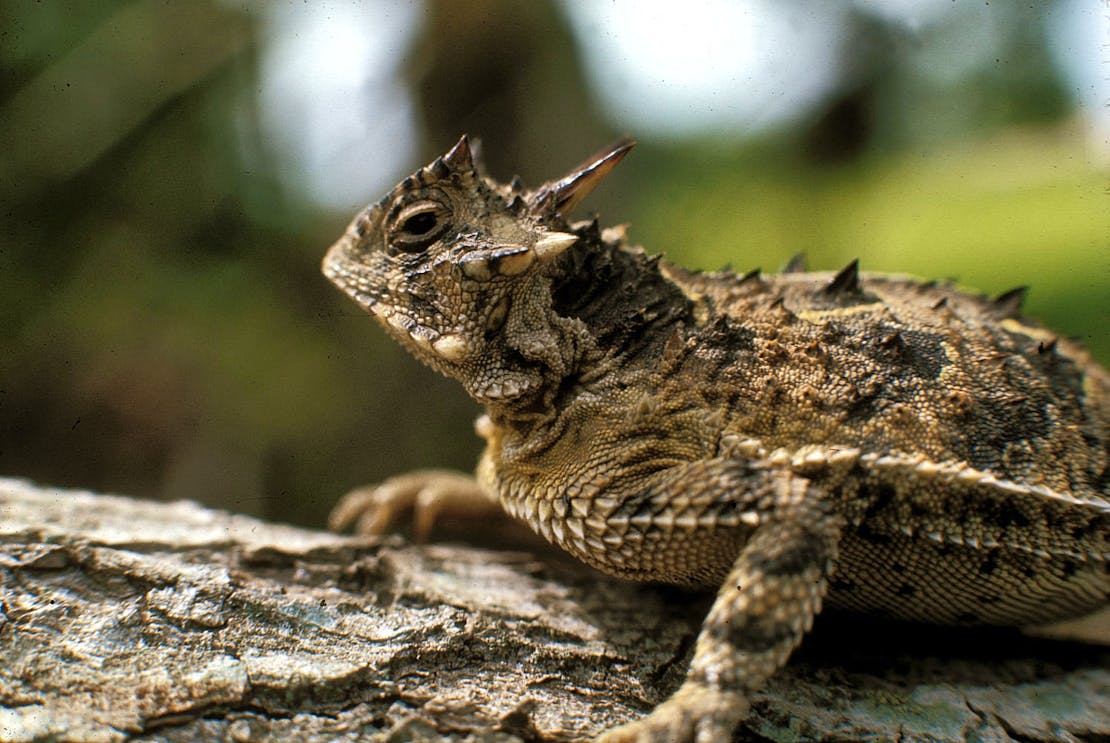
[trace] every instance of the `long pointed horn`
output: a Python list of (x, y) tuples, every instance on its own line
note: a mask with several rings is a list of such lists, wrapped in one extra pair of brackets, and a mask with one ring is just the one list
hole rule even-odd
[(633, 147), (635, 142), (627, 138), (623, 138), (612, 145), (590, 157), (562, 178), (544, 184), (531, 194), (528, 200), (530, 210), (536, 214), (560, 213), (566, 215), (584, 199)]

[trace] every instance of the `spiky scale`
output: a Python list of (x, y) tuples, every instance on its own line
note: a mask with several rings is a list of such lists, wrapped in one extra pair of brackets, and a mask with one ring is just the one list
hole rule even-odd
[(901, 332), (894, 331), (882, 336), (878, 340), (878, 345), (885, 348), (889, 348), (900, 351), (906, 348), (907, 344)]
[(993, 301), (993, 306), (1000, 316), (1006, 318), (1012, 318), (1016, 319), (1020, 316), (1023, 303), (1028, 291), (1028, 287), (1024, 286), (1019, 286), (1003, 293), (997, 296)]
[(453, 171), (461, 173), (470, 173), (475, 170), (474, 161), (468, 136), (464, 133), (452, 149), (442, 157), (443, 162)]
[(442, 157), (437, 157), (429, 167), (429, 172), (436, 177), (442, 179), (448, 177), (450, 174), (450, 170)]
[(827, 295), (835, 295), (855, 293), (859, 292), (860, 288), (859, 282), (858, 259), (855, 259), (838, 272), (835, 276), (821, 291)]
[(808, 270), (808, 260), (805, 253), (797, 253), (792, 256), (785, 265), (782, 270), (783, 274), (803, 273)]

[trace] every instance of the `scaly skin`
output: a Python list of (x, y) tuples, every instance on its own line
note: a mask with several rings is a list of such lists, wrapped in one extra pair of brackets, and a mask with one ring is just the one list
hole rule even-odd
[(684, 685), (648, 717), (602, 735), (604, 741), (725, 741), (746, 714), (748, 697), (784, 664), (823, 603), (910, 619), (957, 624), (1032, 624), (1078, 615), (1106, 605), (1110, 586), (1110, 376), (1080, 349), (1019, 316), (1021, 291), (988, 301), (948, 285), (858, 274), (854, 263), (835, 275), (795, 271), (776, 276), (690, 273), (625, 244), (623, 229), (600, 231), (596, 222), (569, 223), (564, 216), (631, 148), (622, 143), (533, 192), (481, 176), (464, 137), (448, 154), (420, 170), (359, 216), (324, 258), (323, 272), (419, 359), (457, 380), (488, 409), (477, 425), (488, 444), (474, 480), (439, 471), (413, 473), (349, 495), (335, 514), (336, 527), (360, 520), (364, 531), (382, 530), (396, 510), (417, 501), (424, 532), (437, 509), (496, 503), (540, 534), (595, 567), (621, 577), (718, 589)]

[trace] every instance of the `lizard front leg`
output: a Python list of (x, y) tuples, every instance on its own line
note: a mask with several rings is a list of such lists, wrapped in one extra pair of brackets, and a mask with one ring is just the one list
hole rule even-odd
[[(759, 521), (738, 554), (702, 627), (686, 680), (674, 695), (645, 718), (608, 732), (599, 739), (601, 743), (691, 742), (704, 743), (728, 742), (737, 723), (748, 715), (750, 695), (781, 667), (812, 625), (826, 591), (843, 523), (828, 507), (822, 489), (787, 470), (752, 470), (754, 477), (764, 482), (746, 482), (747, 487), (770, 485), (773, 505), (769, 512), (755, 511)], [(766, 494), (754, 499), (766, 506)]]
[(415, 538), (420, 542), (427, 541), (438, 518), (444, 513), (457, 514), (476, 522), (501, 515), (501, 508), (472, 476), (448, 470), (417, 470), (390, 478), (381, 483), (356, 489), (346, 494), (329, 515), (329, 527), (335, 531), (342, 531), (353, 525), (356, 533), (375, 536), (384, 533), (404, 513), (412, 511)]
[[(498, 502), (492, 482), (492, 464), (490, 452), (487, 448), (479, 462), (475, 475), (440, 469), (416, 470), (392, 477), (380, 483), (357, 488), (344, 495), (329, 516), (329, 529), (342, 531), (353, 526), (355, 533), (373, 536), (381, 535), (401, 519), (402, 515), (411, 512), (415, 537), (418, 542), (426, 542), (441, 516), (451, 516), (471, 523), (488, 525), (492, 522), (507, 520), (507, 516)], [(475, 423), (476, 432), (488, 439), (495, 434), (487, 416), (482, 415)]]

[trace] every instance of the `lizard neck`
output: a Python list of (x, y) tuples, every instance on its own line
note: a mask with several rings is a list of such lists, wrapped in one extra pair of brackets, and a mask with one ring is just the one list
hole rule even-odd
[[(648, 256), (639, 248), (626, 247), (622, 239), (606, 240), (598, 231), (595, 221), (574, 229), (581, 237), (580, 243), (561, 257), (561, 270), (552, 284), (552, 303), (556, 315), (581, 321), (602, 357), (616, 359), (620, 367), (639, 366), (648, 358), (659, 353), (677, 325), (694, 325), (694, 302), (661, 270), (659, 256)], [(580, 366), (590, 364), (589, 358), (581, 360)], [(591, 370), (579, 368), (578, 374)]]
[(571, 229), (581, 237), (579, 243), (560, 256), (550, 279), (549, 321), (545, 324), (559, 339), (550, 351), (558, 356), (558, 364), (544, 363), (544, 382), (531, 395), (492, 405), (486, 402), (492, 419), (529, 426), (556, 418), (561, 407), (582, 381), (596, 384), (607, 378), (619, 384), (620, 379), (654, 367), (676, 330), (695, 326), (696, 303), (661, 269), (659, 257), (645, 255), (641, 249), (626, 247), (621, 239), (604, 239), (595, 222), (575, 224)]

